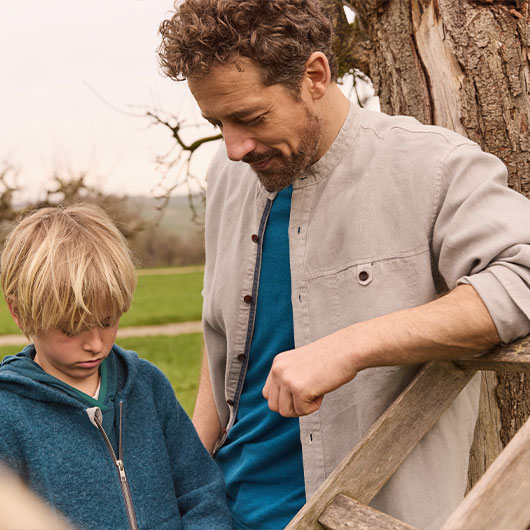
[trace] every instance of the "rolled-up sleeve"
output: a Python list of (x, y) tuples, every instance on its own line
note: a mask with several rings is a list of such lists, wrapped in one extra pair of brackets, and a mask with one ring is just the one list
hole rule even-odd
[(473, 286), (485, 304), (495, 324), (501, 340), (506, 343), (530, 333), (530, 201), (520, 194), (507, 187), (507, 169), (499, 159), (482, 151), (478, 146), (466, 143), (453, 148), (444, 161), (436, 219), (433, 232), (433, 254), (438, 261), (437, 265), (449, 288), (453, 288), (460, 284), (469, 284)]

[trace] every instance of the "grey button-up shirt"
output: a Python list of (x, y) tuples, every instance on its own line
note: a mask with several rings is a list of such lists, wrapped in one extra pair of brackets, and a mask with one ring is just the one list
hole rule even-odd
[[(469, 140), (442, 128), (424, 126), (411, 118), (390, 116), (352, 107), (346, 121), (329, 151), (294, 183), (289, 230), (290, 258), (295, 344), (301, 346), (354, 323), (426, 303), (462, 282), (472, 284), (485, 303), (505, 343), (530, 332), (530, 202), (507, 188), (505, 165)], [(252, 333), (260, 267), (262, 237), (274, 195), (266, 191), (246, 164), (229, 162), (222, 147), (211, 167), (207, 189), (206, 248), (203, 322), (214, 396), (221, 423), (229, 430), (234, 421), (245, 374)], [(440, 526), (464, 496), (468, 459), (478, 407), (479, 379), (474, 379), (392, 477), (372, 505), (422, 529)], [(310, 496), (404, 387), (418, 368), (414, 365), (365, 369), (351, 382), (325, 396), (320, 410), (300, 419), (306, 492)]]

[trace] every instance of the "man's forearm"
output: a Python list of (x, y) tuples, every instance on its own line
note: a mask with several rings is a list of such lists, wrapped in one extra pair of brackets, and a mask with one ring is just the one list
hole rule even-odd
[(495, 326), (485, 306), (472, 286), (462, 285), (443, 297), (421, 306), (396, 312), (352, 325), (305, 346), (279, 354), (275, 359), (264, 389), (264, 396), (268, 399), (270, 408), (288, 416), (308, 414), (318, 409), (324, 395), (353, 379), (358, 371), (371, 367), (404, 364), (412, 364), (435, 360), (462, 358), (485, 350), (500, 342)]
[(208, 361), (206, 353), (204, 351), (198, 392), (192, 420), (195, 427), (203, 444), (210, 453), (212, 453), (216, 443), (220, 437), (221, 431), (221, 426), (215, 405), (209, 371)]
[(396, 312), (363, 322), (342, 330), (345, 334), (342, 340), (350, 342), (352, 360), (357, 367), (357, 371), (370, 367), (401, 364), (412, 364), (435, 360), (447, 360), (461, 358), (481, 352), (499, 343), (500, 339), (493, 321), (487, 309), (474, 288), (468, 285), (461, 285), (443, 297), (421, 306)]

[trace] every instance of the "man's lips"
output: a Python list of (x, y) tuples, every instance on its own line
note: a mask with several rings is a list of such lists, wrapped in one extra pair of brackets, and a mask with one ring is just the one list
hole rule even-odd
[(271, 149), (267, 151), (262, 153), (253, 152), (249, 153), (242, 158), (242, 161), (250, 165), (256, 169), (262, 169), (266, 167), (270, 162), (273, 158), (281, 156), (281, 152), (275, 149)]
[(256, 162), (251, 162), (250, 165), (255, 169), (261, 170), (266, 168), (273, 157), (271, 156)]

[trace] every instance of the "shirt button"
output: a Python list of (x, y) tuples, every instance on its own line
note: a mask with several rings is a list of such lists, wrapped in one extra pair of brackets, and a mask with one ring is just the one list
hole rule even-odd
[(244, 354), (239, 354), (237, 357), (237, 359), (241, 362), (242, 362), (246, 359), (246, 355)]
[(234, 404), (233, 400), (232, 399), (228, 399), (227, 402), (227, 403), (229, 406), (233, 406)]
[(362, 281), (367, 281), (369, 278), (369, 273), (366, 271), (361, 271), (358, 276), (359, 280)]
[(252, 301), (252, 296), (250, 295), (245, 295), (243, 299), (245, 303), (250, 304)]
[(251, 237), (252, 241), (255, 243), (257, 243), (259, 240), (259, 238), (257, 234), (253, 234)]

